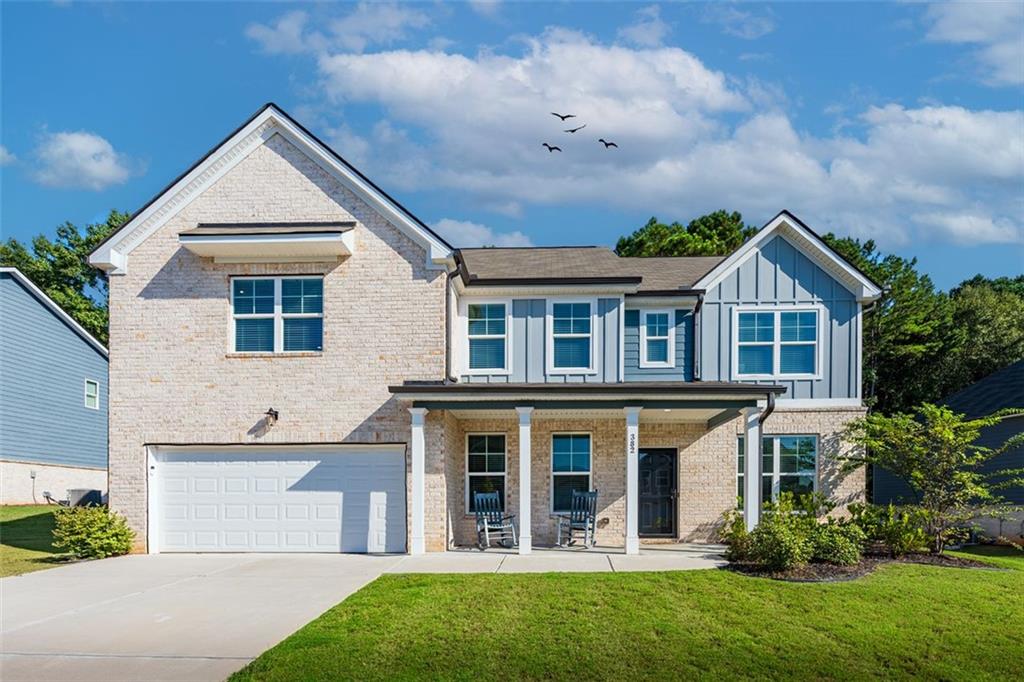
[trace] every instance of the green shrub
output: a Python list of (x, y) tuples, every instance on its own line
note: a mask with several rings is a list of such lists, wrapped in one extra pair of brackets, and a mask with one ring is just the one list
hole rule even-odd
[(125, 518), (112, 512), (105, 506), (58, 508), (55, 513), (54, 547), (65, 550), (77, 558), (102, 558), (126, 554), (131, 551), (135, 533), (128, 527)]
[(855, 565), (861, 560), (862, 548), (865, 538), (864, 532), (858, 526), (851, 523), (843, 524), (831, 522), (818, 525), (812, 537), (812, 561), (841, 565)]
[(909, 553), (927, 551), (929, 544), (929, 537), (926, 531), (927, 523), (926, 513), (922, 509), (912, 506), (900, 507), (890, 504), (886, 506), (874, 505), (852, 504), (849, 508), (852, 523), (862, 530), (868, 541), (882, 543), (895, 558)]
[(726, 513), (725, 518), (725, 526), (720, 535), (727, 546), (725, 555), (727, 560), (734, 562), (749, 560), (750, 534), (746, 529), (744, 517), (737, 509)]
[(771, 570), (785, 570), (807, 564), (813, 553), (813, 544), (805, 533), (793, 524), (770, 518), (763, 520), (750, 534), (749, 556), (752, 561)]

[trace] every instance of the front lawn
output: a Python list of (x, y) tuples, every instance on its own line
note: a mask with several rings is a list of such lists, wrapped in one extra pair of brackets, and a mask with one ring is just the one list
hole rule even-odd
[(45, 505), (33, 505), (29, 506), (0, 506), (0, 577), (11, 576), (52, 567), (57, 553), (51, 544), (54, 525), (53, 512), (57, 507)]
[(389, 575), (380, 578), (255, 660), (231, 680), (420, 679), (424, 678), (612, 680), (758, 677), (814, 679), (859, 679), (864, 677), (954, 679), (1019, 679), (1024, 658), (1024, 555), (1005, 550), (994, 561), (1008, 570), (957, 569), (904, 564), (883, 566), (874, 574), (850, 582), (827, 584), (782, 583), (723, 570), (635, 574), (463, 575)]

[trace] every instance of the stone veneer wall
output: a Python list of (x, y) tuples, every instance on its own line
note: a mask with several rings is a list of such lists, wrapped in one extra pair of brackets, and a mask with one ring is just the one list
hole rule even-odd
[[(407, 379), (441, 379), (444, 371), (444, 273), (427, 269), (425, 252), (279, 134), (253, 152), (129, 254), (127, 274), (110, 277), (110, 503), (138, 533), (137, 551), (146, 550), (147, 480), (145, 443), (408, 443), (410, 433), (409, 414), (386, 389)], [(230, 353), (230, 275), (324, 274), (324, 351), (288, 356)], [(200, 222), (356, 221), (354, 254), (340, 262), (291, 264), (216, 264), (180, 248), (176, 235)], [(430, 517), (431, 547), (444, 548), (444, 527)], [(280, 421), (269, 431), (262, 427), (261, 416), (270, 406), (280, 410)], [(429, 503), (443, 510), (446, 498), (434, 495)], [(443, 474), (443, 470), (428, 473), (428, 481)]]
[[(737, 441), (743, 426), (739, 418), (709, 431), (701, 424), (644, 422), (640, 423), (640, 447), (673, 447), (679, 451), (679, 471), (678, 538), (684, 541), (715, 541), (725, 513), (736, 505)], [(550, 514), (550, 441), (552, 433), (579, 431), (593, 434), (592, 474), (594, 487), (599, 490), (597, 543), (618, 547), (624, 545), (625, 509), (625, 419), (560, 420), (539, 418), (535, 411), (531, 429), (533, 542), (539, 545), (555, 542), (555, 526)], [(810, 434), (819, 435), (819, 489), (838, 503), (840, 514), (847, 503), (864, 499), (866, 479), (862, 470), (843, 477), (837, 457), (850, 451), (849, 445), (841, 441), (840, 435), (847, 422), (865, 413), (862, 409), (776, 410), (764, 424), (764, 434)], [(474, 519), (465, 512), (465, 434), (470, 433), (506, 433), (508, 512), (519, 513), (518, 464), (518, 422), (514, 419), (448, 419), (446, 423), (447, 491), (450, 539), (458, 546), (476, 543)]]

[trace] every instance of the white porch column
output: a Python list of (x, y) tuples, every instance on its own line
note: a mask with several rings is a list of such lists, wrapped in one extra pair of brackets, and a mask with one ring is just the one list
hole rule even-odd
[(759, 407), (749, 407), (743, 409), (744, 425), (744, 438), (745, 452), (743, 505), (746, 529), (751, 532), (759, 523), (761, 507), (762, 449), (762, 428), (759, 420), (761, 412)]
[(410, 554), (415, 555), (425, 554), (425, 446), (424, 425), (427, 408), (408, 408), (411, 415), (411, 460), (412, 470), (411, 477), (412, 483), (411, 498), (412, 526), (410, 532)]
[(531, 417), (534, 407), (515, 407), (519, 420), (519, 506), (519, 554), (524, 556), (532, 553), (531, 485)]
[(639, 554), (638, 520), (638, 447), (639, 415), (642, 408), (629, 406), (624, 408), (626, 419), (626, 529), (625, 548), (626, 554)]

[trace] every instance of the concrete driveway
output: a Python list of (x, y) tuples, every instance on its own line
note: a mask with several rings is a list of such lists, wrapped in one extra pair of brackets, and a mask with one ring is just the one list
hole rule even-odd
[(296, 630), (401, 561), (404, 556), (324, 555), (248, 555), (138, 555), (72, 565), (0, 580), (0, 678), (6, 682), (22, 680), (221, 680)]

